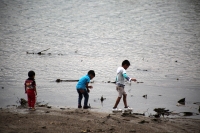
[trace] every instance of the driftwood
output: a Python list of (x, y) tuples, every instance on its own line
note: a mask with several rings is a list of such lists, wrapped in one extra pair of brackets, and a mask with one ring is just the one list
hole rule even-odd
[[(34, 54), (43, 55), (45, 54), (41, 52), (44, 52), (50, 49), (50, 48), (43, 50), (37, 53), (35, 53), (25, 52), (28, 54)], [(48, 53), (49, 56), (51, 53)]]
[(51, 48), (47, 48), (49, 49), (43, 50), (37, 53), (38, 54), (42, 54), (42, 52), (44, 52), (50, 49)]
[(143, 82), (136, 82), (139, 83), (145, 83)]
[[(78, 82), (80, 80), (68, 80), (56, 79), (56, 81), (57, 83), (62, 82)], [(90, 81), (90, 83), (94, 83), (94, 81)]]
[(64, 80), (58, 79), (55, 81), (59, 83), (60, 82), (78, 82), (80, 80)]
[(145, 116), (145, 113), (131, 113), (134, 115), (138, 115)]
[[(116, 81), (113, 82), (109, 81), (105, 82), (107, 81), (104, 82), (106, 83), (112, 83), (116, 84)], [(105, 81), (101, 81), (103, 82)]]

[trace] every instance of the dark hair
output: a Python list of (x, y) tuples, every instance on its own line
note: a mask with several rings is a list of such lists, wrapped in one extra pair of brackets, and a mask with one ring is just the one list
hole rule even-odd
[(34, 76), (35, 76), (35, 72), (33, 71), (29, 71), (28, 74), (29, 79), (30, 78)]
[(89, 72), (88, 70), (88, 75), (93, 75), (95, 78), (95, 74), (94, 70), (90, 70)]
[(128, 60), (124, 60), (122, 63), (122, 66), (126, 65), (130, 66), (130, 62)]

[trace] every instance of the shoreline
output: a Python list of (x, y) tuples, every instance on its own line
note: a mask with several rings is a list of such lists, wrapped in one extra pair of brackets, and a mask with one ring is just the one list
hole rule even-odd
[(113, 132), (117, 133), (126, 132), (142, 132), (140, 133), (149, 132), (181, 132), (179, 133), (188, 132), (195, 132), (200, 133), (200, 119), (182, 118), (154, 118), (146, 117), (139, 115), (116, 113), (106, 113), (98, 112), (91, 110), (80, 109), (66, 108), (60, 108), (62, 109), (55, 108), (37, 107), (35, 112), (27, 110), (29, 109), (12, 107), (13, 108), (0, 109), (0, 132), (6, 133), (15, 132), (33, 132), (37, 133), (48, 132), (79, 132)]

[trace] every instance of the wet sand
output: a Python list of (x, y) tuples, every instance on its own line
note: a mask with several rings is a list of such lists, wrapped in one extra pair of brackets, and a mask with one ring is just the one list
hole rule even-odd
[(80, 109), (64, 108), (65, 109), (52, 108), (38, 107), (36, 111), (30, 111), (26, 109), (21, 109), (13, 107), (14, 108), (0, 109), (0, 132), (5, 133), (11, 133), (18, 132), (23, 133), (27, 132), (32, 133), (38, 133), (47, 132), (51, 133), (60, 132), (110, 132), (118, 133), (133, 132), (141, 133), (150, 132), (171, 132), (182, 133), (187, 132), (200, 133), (200, 119), (174, 118), (151, 118), (138, 115), (122, 115), (122, 113), (99, 113), (89, 110)]

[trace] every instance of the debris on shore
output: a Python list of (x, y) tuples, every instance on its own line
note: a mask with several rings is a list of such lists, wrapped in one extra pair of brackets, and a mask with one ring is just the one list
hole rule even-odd
[(144, 70), (140, 69), (136, 69), (139, 71), (149, 71), (146, 69), (142, 69)]
[(143, 82), (136, 82), (139, 83), (145, 83)]
[[(56, 81), (54, 81), (58, 83), (63, 82), (78, 82), (80, 80), (68, 80), (56, 79)], [(94, 80), (91, 80), (90, 83), (94, 83)]]
[(179, 100), (178, 103), (178, 104), (183, 105), (185, 105), (185, 98), (183, 98)]
[(168, 111), (170, 110), (166, 110), (165, 108), (156, 108), (153, 110), (157, 113), (153, 116), (156, 118), (160, 118), (161, 114), (164, 118), (164, 115), (170, 116), (169, 115), (172, 113)]
[[(42, 53), (50, 49), (49, 47), (48, 49), (46, 49), (36, 53), (31, 52), (33, 53), (31, 53), (27, 51), (26, 53), (28, 54), (32, 54), (45, 55), (45, 53)], [(51, 55), (51, 53), (48, 53), (48, 55)]]
[(44, 107), (51, 108), (51, 106), (48, 106), (48, 103), (44, 104), (37, 104), (38, 107)]
[(107, 98), (103, 98), (103, 94), (100, 99), (102, 103), (105, 99)]
[(198, 113), (190, 112), (180, 112), (179, 115), (182, 116), (191, 116), (200, 115)]
[[(113, 83), (116, 84), (116, 81), (114, 81), (112, 82), (112, 81), (108, 81), (107, 82), (105, 81), (105, 83)], [(103, 81), (104, 82), (104, 81)]]
[[(20, 104), (19, 108), (20, 106), (24, 108), (28, 107), (28, 101), (23, 98), (19, 99), (18, 97), (17, 103), (21, 103)], [(41, 104), (41, 102), (36, 102), (35, 106), (38, 107), (45, 107), (49, 109), (53, 107), (49, 106), (48, 107), (48, 103), (44, 104)]]
[(20, 106), (24, 106), (23, 107), (27, 105), (27, 100), (26, 100), (23, 98), (22, 97), (19, 101), (19, 103), (22, 105)]
[(78, 82), (80, 80), (68, 80), (56, 79), (56, 81), (57, 83), (62, 82)]
[(145, 97), (143, 98), (147, 99), (147, 94), (142, 96)]

